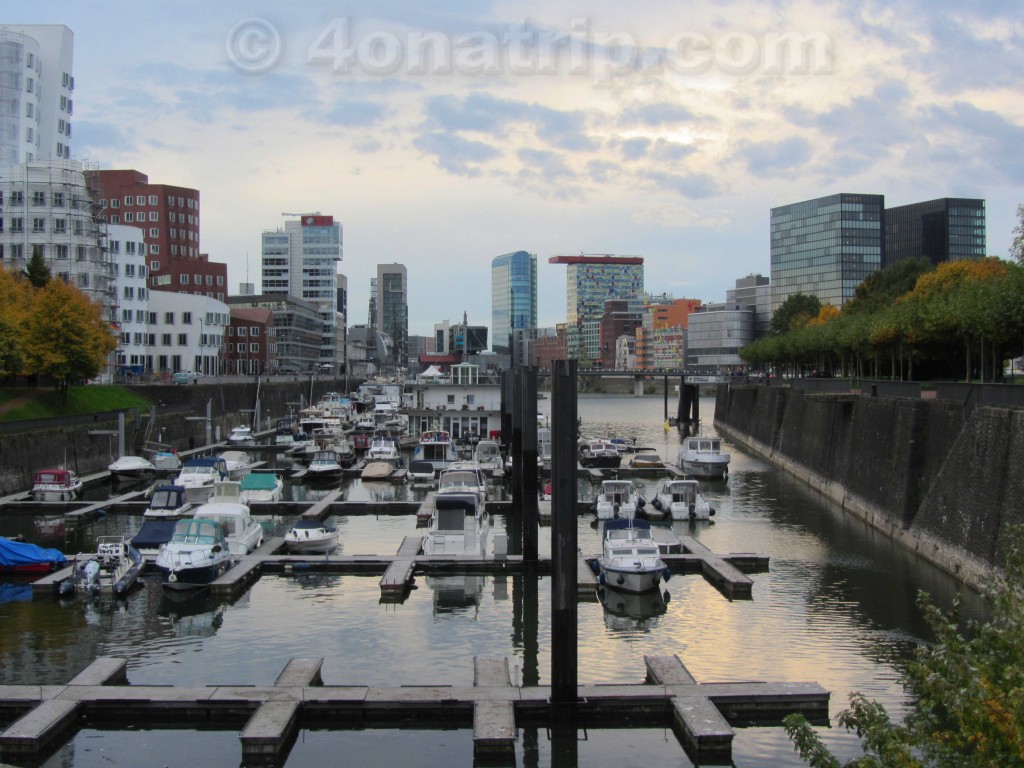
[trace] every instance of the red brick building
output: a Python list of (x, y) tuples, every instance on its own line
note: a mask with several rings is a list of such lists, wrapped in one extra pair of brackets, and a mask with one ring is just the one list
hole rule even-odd
[(226, 361), (226, 372), (230, 374), (257, 375), (276, 369), (276, 359), (273, 355), (273, 339), (274, 331), (272, 310), (268, 308), (231, 307), (231, 323), (227, 330), (225, 357)]

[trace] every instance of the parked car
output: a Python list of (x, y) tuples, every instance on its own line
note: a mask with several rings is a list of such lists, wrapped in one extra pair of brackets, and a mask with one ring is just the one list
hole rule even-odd
[(291, 364), (283, 364), (277, 368), (276, 373), (279, 374), (297, 374), (301, 372), (298, 366)]
[(196, 382), (201, 376), (202, 374), (189, 371), (173, 373), (173, 380), (175, 384), (188, 384)]

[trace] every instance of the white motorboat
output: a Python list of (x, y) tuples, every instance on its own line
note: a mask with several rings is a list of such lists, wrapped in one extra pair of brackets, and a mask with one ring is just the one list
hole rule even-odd
[(34, 476), (32, 490), (32, 496), (35, 501), (68, 501), (76, 499), (82, 491), (83, 482), (73, 471), (62, 468), (52, 468), (37, 471)]
[(486, 501), (486, 482), (482, 470), (475, 462), (455, 462), (446, 470), (441, 473), (438, 479), (438, 486), (437, 495), (452, 494), (458, 495), (469, 494), (474, 496), (478, 505), (483, 509)]
[(336, 528), (326, 526), (322, 521), (299, 518), (286, 533), (284, 538), (289, 551), (297, 553), (326, 553), (336, 548), (338, 544), (338, 533)]
[(578, 460), (581, 467), (588, 468), (606, 469), (613, 468), (619, 468), (621, 461), (621, 454), (612, 442), (604, 439), (592, 439), (581, 442), (578, 447)]
[(310, 482), (336, 481), (342, 478), (344, 469), (340, 462), (338, 452), (331, 450), (320, 450), (315, 452), (303, 477)]
[(423, 432), (412, 456), (412, 461), (423, 461), (430, 462), (435, 472), (445, 469), (453, 462), (458, 461), (459, 457), (457, 448), (451, 438), (450, 433), (444, 430), (437, 429)]
[(186, 496), (191, 502), (200, 504), (209, 500), (213, 492), (214, 483), (228, 478), (226, 463), (221, 457), (202, 457), (187, 460), (181, 471), (175, 479), (174, 484), (185, 488)]
[(252, 428), (246, 425), (241, 425), (233, 428), (227, 439), (228, 444), (236, 446), (244, 446), (255, 445), (256, 443)]
[(108, 470), (113, 478), (126, 479), (137, 479), (149, 476), (155, 474), (156, 469), (153, 463), (147, 459), (141, 456), (129, 455), (125, 455), (120, 457), (115, 461), (108, 465)]
[(116, 596), (125, 596), (135, 584), (145, 565), (145, 559), (139, 550), (130, 544), (123, 535), (107, 535), (97, 537), (97, 548), (96, 553), (78, 556), (73, 560), (73, 574), (58, 583), (57, 588), (60, 595), (84, 594), (90, 596), (109, 594)]
[(490, 440), (481, 440), (476, 446), (474, 452), (474, 460), (479, 466), (484, 473), (494, 478), (501, 478), (504, 474), (504, 460), (501, 454), (499, 445), (496, 441)]
[(698, 481), (694, 479), (671, 479), (663, 482), (652, 502), (653, 507), (665, 514), (670, 514), (673, 520), (707, 520), (714, 516), (715, 512), (700, 490)]
[(594, 503), (594, 508), (598, 519), (606, 520), (618, 517), (628, 519), (635, 517), (637, 512), (645, 503), (631, 480), (606, 480), (602, 482), (600, 491)]
[(421, 486), (434, 486), (435, 474), (433, 466), (430, 462), (422, 461), (411, 461), (408, 468), (407, 476), (411, 484)]
[(472, 555), (480, 557), (485, 556), (490, 526), (488, 517), (484, 512), (477, 494), (469, 492), (465, 493), (439, 493), (434, 496), (434, 506), (429, 519), (424, 547), (424, 553), (428, 555)]
[(637, 448), (628, 463), (629, 467), (635, 469), (661, 469), (666, 466), (660, 455), (650, 448)]
[(247, 452), (239, 450), (228, 450), (220, 452), (219, 457), (224, 460), (228, 478), (232, 480), (240, 480), (251, 472), (255, 464)]
[(392, 462), (383, 460), (376, 460), (365, 463), (360, 475), (361, 479), (365, 481), (377, 481), (389, 479), (395, 471), (395, 466)]
[(367, 460), (380, 460), (396, 462), (401, 458), (399, 447), (397, 441), (389, 433), (378, 431), (374, 436), (369, 448), (366, 453)]
[(231, 555), (245, 555), (259, 547), (263, 542), (263, 530), (261, 525), (252, 518), (249, 507), (240, 502), (240, 483), (233, 481), (222, 481), (215, 484), (213, 497), (211, 501), (196, 508), (194, 516), (220, 522), (223, 528), (226, 545)]
[(180, 471), (182, 465), (180, 458), (176, 452), (172, 451), (154, 451), (151, 462), (157, 472), (166, 473)]
[(722, 478), (727, 474), (731, 457), (730, 454), (721, 450), (721, 440), (717, 438), (692, 436), (686, 438), (678, 456), (678, 465), (681, 470), (692, 477), (717, 479)]
[(224, 530), (219, 520), (199, 518), (187, 518), (176, 521), (170, 540), (161, 546), (155, 561), (155, 566), (163, 575), (163, 587), (174, 590), (188, 590), (206, 586), (223, 574), (232, 565), (232, 558), (225, 539)]
[(187, 499), (185, 487), (174, 485), (162, 485), (155, 488), (150, 498), (148, 507), (143, 513), (143, 518), (170, 519), (177, 519), (192, 513), (193, 503)]
[(622, 592), (635, 593), (644, 593), (658, 588), (662, 581), (669, 578), (669, 570), (660, 556), (660, 551), (647, 521), (634, 519), (609, 520), (604, 523), (603, 550), (597, 561), (599, 582)]
[(255, 502), (276, 502), (282, 500), (284, 483), (282, 479), (273, 472), (251, 472), (243, 477), (240, 482), (239, 499), (241, 503), (248, 504)]

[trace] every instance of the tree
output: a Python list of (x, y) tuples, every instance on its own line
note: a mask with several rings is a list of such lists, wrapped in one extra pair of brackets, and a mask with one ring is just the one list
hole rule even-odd
[[(991, 615), (987, 621), (968, 620), (961, 633), (957, 602), (950, 613), (941, 612), (923, 592), (917, 601), (935, 638), (934, 643), (918, 647), (904, 681), (915, 699), (904, 724), (893, 724), (882, 706), (858, 693), (850, 694), (851, 707), (839, 715), (839, 724), (860, 736), (865, 756), (845, 764), (859, 768), (898, 766), (913, 768), (981, 768), (1024, 764), (1024, 590), (1024, 529), (1015, 526), (1010, 535), (1005, 570), (985, 592)], [(801, 715), (789, 715), (783, 722), (799, 756), (815, 768), (840, 768), (840, 764)]]
[(893, 303), (897, 299), (913, 290), (919, 277), (933, 269), (932, 264), (925, 258), (902, 260), (891, 266), (872, 273), (859, 284), (855, 290), (853, 298), (845, 305), (844, 312), (856, 314), (878, 311)]
[(774, 313), (771, 321), (770, 330), (772, 334), (783, 334), (807, 325), (811, 320), (818, 317), (821, 309), (821, 304), (818, 298), (809, 294), (797, 293), (787, 298)]
[(1012, 230), (1013, 239), (1010, 250), (1010, 255), (1019, 265), (1024, 266), (1024, 204), (1017, 206), (1017, 217), (1018, 221), (1016, 227)]
[(28, 279), (31, 285), (35, 288), (41, 288), (51, 281), (51, 272), (46, 263), (39, 245), (33, 245), (32, 254), (23, 273)]
[(25, 359), (31, 372), (52, 377), (57, 381), (64, 398), (72, 381), (94, 377), (103, 367), (107, 357), (117, 346), (117, 341), (110, 327), (102, 318), (102, 308), (88, 299), (80, 290), (59, 280), (53, 280), (34, 294), (34, 311), (26, 327)]
[(0, 378), (16, 375), (22, 372), (24, 365), (24, 348), (25, 328), (31, 313), (31, 289), (27, 282), (18, 273), (0, 269)]

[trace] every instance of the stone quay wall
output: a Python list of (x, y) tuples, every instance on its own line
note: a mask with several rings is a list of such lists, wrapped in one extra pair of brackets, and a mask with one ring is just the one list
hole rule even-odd
[(989, 406), (969, 406), (960, 401), (847, 394), (813, 394), (783, 386), (721, 385), (716, 396), (715, 424), (719, 431), (780, 466), (850, 512), (973, 587), (981, 586), (1004, 561), (1009, 525), (1024, 523), (1024, 410)]
[[(125, 411), (125, 452), (131, 455), (146, 455), (144, 448), (158, 443), (180, 451), (198, 448), (206, 444), (206, 415), (209, 402), (211, 439), (215, 442), (225, 440), (234, 426), (253, 423), (253, 413), (259, 389), (261, 429), (272, 429), (276, 419), (300, 411), (299, 404), (310, 405), (311, 381), (297, 377), (271, 377), (258, 385), (254, 380), (173, 385), (150, 385), (129, 387), (152, 404), (148, 410), (130, 409)], [(41, 468), (66, 466), (81, 475), (102, 471), (117, 457), (118, 439), (116, 435), (96, 435), (89, 432), (118, 432), (119, 411), (75, 417), (60, 417), (4, 424), (0, 434), (0, 497), (30, 489), (34, 472)], [(328, 391), (336, 391), (339, 383), (332, 379), (316, 379), (311, 387), (313, 403)]]

